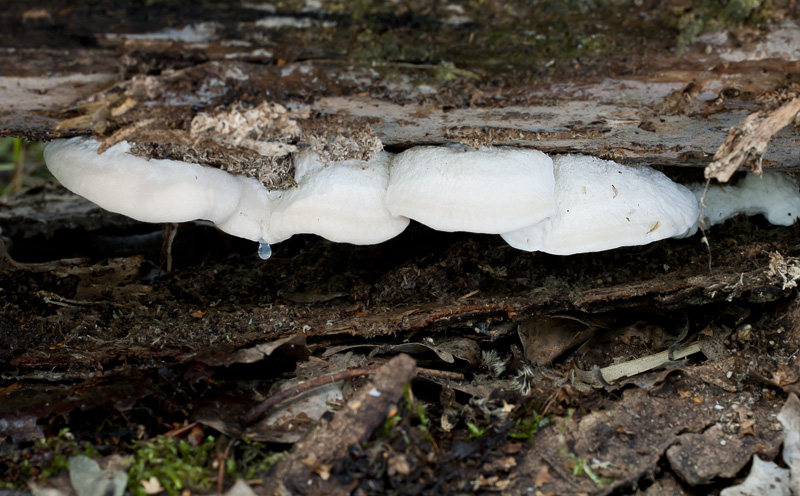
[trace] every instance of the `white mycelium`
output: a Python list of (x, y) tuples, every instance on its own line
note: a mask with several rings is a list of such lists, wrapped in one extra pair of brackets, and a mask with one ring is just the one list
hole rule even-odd
[(534, 150), (506, 148), (482, 148), (476, 151), (465, 147), (414, 147), (398, 155), (393, 164), (386, 199), (387, 208), (395, 215), (409, 217), (439, 231), (464, 231), (480, 233), (499, 234), (535, 224), (554, 214), (556, 209), (552, 160), (541, 152)]
[(344, 242), (362, 245), (380, 243), (399, 235), (409, 225), (409, 218), (391, 215), (385, 206), (385, 199), (389, 178), (390, 154), (380, 153), (368, 162), (355, 160), (332, 163), (326, 166), (320, 162), (319, 157), (311, 153), (302, 153), (295, 157), (295, 178), (298, 188), (270, 193), (273, 207), (269, 236), (265, 241), (272, 243), (283, 241), (294, 234), (307, 233), (316, 234), (335, 242)]
[(513, 247), (528, 251), (540, 251), (561, 255), (601, 251), (619, 247), (641, 245), (666, 238), (690, 234), (698, 217), (698, 206), (693, 194), (686, 188), (673, 182), (661, 173), (646, 167), (634, 168), (588, 156), (576, 155), (555, 156), (555, 191), (558, 210), (554, 216), (537, 224), (516, 231), (503, 234), (503, 238)]
[(797, 179), (780, 172), (767, 172), (760, 176), (750, 173), (736, 185), (716, 184), (710, 185), (703, 199), (706, 184), (695, 184), (689, 187), (700, 202), (702, 199), (701, 212), (704, 226), (710, 227), (741, 213), (749, 216), (763, 214), (771, 224), (787, 226), (792, 225), (800, 215), (800, 196)]

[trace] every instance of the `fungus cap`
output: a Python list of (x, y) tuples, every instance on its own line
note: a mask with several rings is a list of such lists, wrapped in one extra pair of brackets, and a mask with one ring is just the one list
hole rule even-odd
[(266, 189), (254, 179), (233, 175), (218, 169), (172, 160), (150, 160), (129, 154), (130, 145), (123, 141), (98, 154), (100, 143), (92, 138), (78, 137), (66, 140), (54, 140), (45, 147), (44, 155), (48, 168), (65, 187), (110, 211), (122, 214), (144, 222), (181, 222), (199, 219), (210, 220), (225, 232), (252, 240), (260, 240), (268, 223), (270, 207)]
[(647, 167), (634, 168), (588, 156), (578, 155), (563, 155), (554, 158), (556, 191), (558, 211), (555, 216), (540, 223), (501, 235), (512, 247), (528, 251), (540, 251), (560, 255), (601, 251), (619, 247), (641, 245), (670, 237), (681, 237), (693, 232), (699, 213), (696, 197), (686, 188), (673, 182), (663, 174)]
[(391, 214), (385, 207), (385, 200), (391, 156), (384, 152), (378, 154), (370, 161), (349, 160), (323, 165), (316, 153), (306, 152), (295, 156), (295, 178), (298, 188), (269, 193), (273, 203), (270, 233), (265, 239), (269, 243), (281, 242), (295, 234), (306, 233), (316, 234), (335, 242), (343, 242), (361, 245), (381, 243), (400, 234), (409, 224), (408, 218)]
[(493, 148), (470, 149), (463, 147), (415, 147), (397, 155), (392, 165), (389, 184), (386, 196), (386, 206), (393, 215), (408, 217), (439, 231), (463, 231), (493, 234), (507, 232), (537, 223), (556, 213), (552, 160), (542, 152), (527, 149)]
[(693, 184), (690, 188), (699, 201), (703, 201), (701, 213), (705, 226), (712, 226), (741, 213), (749, 216), (763, 214), (771, 224), (786, 226), (792, 225), (800, 215), (800, 196), (797, 179), (780, 172), (766, 172), (761, 176), (749, 172), (737, 185), (710, 185), (703, 199), (706, 184)]

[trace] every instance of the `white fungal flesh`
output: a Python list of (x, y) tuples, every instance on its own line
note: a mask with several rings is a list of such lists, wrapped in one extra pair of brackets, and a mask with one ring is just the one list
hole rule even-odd
[(480, 233), (499, 234), (537, 223), (553, 215), (556, 210), (552, 159), (541, 152), (534, 150), (503, 148), (483, 148), (477, 151), (469, 150), (464, 147), (416, 147), (399, 154), (392, 165), (391, 176), (386, 197), (386, 206), (392, 214), (411, 218), (439, 231), (464, 231)]
[(750, 173), (735, 186), (720, 184), (710, 185), (704, 199), (705, 184), (694, 184), (689, 187), (701, 203), (701, 213), (704, 225), (709, 227), (742, 213), (749, 216), (763, 214), (771, 224), (787, 226), (792, 225), (800, 215), (800, 194), (797, 180), (783, 173), (767, 172), (760, 176)]
[[(588, 156), (574, 155), (559, 156), (552, 160), (539, 151), (507, 148), (415, 147), (396, 156), (382, 152), (370, 161), (347, 161), (324, 165), (316, 155), (307, 152), (295, 155), (297, 188), (271, 192), (255, 179), (235, 175), (213, 168), (171, 160), (148, 160), (128, 154), (130, 146), (123, 141), (98, 156), (99, 142), (92, 139), (55, 140), (44, 149), (47, 165), (64, 186), (107, 209), (147, 222), (180, 222), (204, 218), (230, 234), (259, 242), (259, 256), (269, 258), (270, 245), (300, 233), (314, 233), (337, 243), (376, 244), (402, 233), (412, 218), (438, 230), (500, 233), (513, 248), (564, 255), (646, 244), (661, 239), (692, 234), (696, 228), (703, 185), (693, 186), (691, 191), (652, 169), (630, 167)], [(736, 214), (764, 214), (774, 224), (791, 225), (800, 214), (800, 197), (797, 180), (781, 174), (765, 174), (763, 178), (750, 175), (736, 186), (712, 186), (706, 195), (705, 224), (715, 224)]]
[(641, 245), (666, 238), (685, 235), (692, 231), (698, 217), (698, 206), (693, 194), (686, 188), (673, 182), (661, 173), (648, 168), (634, 168), (588, 156), (576, 155), (555, 156), (555, 193), (558, 210), (554, 216), (537, 224), (501, 235), (512, 247), (528, 251), (540, 251), (561, 255), (601, 251), (619, 247)]
[(409, 224), (409, 218), (391, 215), (385, 206), (385, 199), (389, 178), (390, 154), (380, 153), (368, 162), (355, 160), (333, 163), (326, 166), (321, 163), (318, 156), (311, 153), (302, 153), (295, 157), (295, 179), (299, 187), (270, 194), (274, 205), (271, 223), (270, 236), (265, 241), (273, 243), (285, 240), (294, 234), (305, 233), (316, 234), (335, 242), (344, 242), (362, 245), (380, 243), (399, 235)]
[(263, 230), (268, 229), (270, 206), (265, 189), (255, 179), (233, 175), (218, 169), (172, 160), (148, 160), (129, 154), (130, 145), (126, 142), (117, 143), (101, 155), (97, 153), (100, 143), (96, 140), (80, 137), (67, 140), (56, 140), (47, 145), (44, 152), (45, 160), (51, 172), (65, 187), (110, 211), (122, 214), (144, 222), (181, 222), (198, 219), (204, 219), (213, 222), (222, 230), (230, 234), (252, 240), (261, 240)]

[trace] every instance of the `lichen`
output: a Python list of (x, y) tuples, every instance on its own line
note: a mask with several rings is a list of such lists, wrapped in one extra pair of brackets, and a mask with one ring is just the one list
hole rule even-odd
[(705, 32), (740, 28), (744, 26), (758, 27), (775, 16), (773, 9), (773, 2), (766, 0), (731, 0), (725, 1), (703, 0), (698, 2), (693, 2), (670, 9), (666, 18), (667, 24), (678, 31), (676, 39), (676, 51), (679, 56), (695, 41), (696, 37)]

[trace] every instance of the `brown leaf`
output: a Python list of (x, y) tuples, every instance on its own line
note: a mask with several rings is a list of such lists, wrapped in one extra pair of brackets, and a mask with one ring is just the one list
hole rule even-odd
[(538, 472), (534, 480), (534, 485), (538, 488), (546, 484), (550, 484), (555, 481), (549, 473), (549, 469), (547, 465), (543, 465)]
[(518, 332), (526, 358), (535, 364), (540, 365), (546, 364), (555, 359), (565, 351), (570, 348), (590, 338), (594, 332), (594, 327), (569, 317), (559, 317), (533, 316), (521, 320), (518, 327)]
[(758, 436), (755, 430), (756, 421), (752, 419), (743, 421), (740, 425), (740, 428), (738, 434), (740, 438), (746, 435)]

